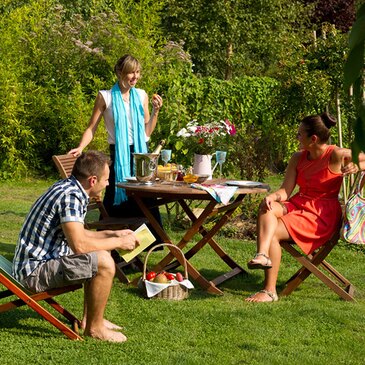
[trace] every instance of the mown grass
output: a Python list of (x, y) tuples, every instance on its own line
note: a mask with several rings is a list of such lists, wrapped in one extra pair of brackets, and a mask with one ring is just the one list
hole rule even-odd
[[(129, 340), (124, 344), (106, 343), (91, 339), (80, 342), (71, 341), (31, 310), (25, 307), (5, 313), (0, 313), (0, 355), (2, 365), (27, 362), (34, 364), (247, 364), (363, 364), (365, 356), (364, 340), (365, 314), (364, 251), (341, 243), (331, 254), (329, 261), (356, 285), (356, 303), (350, 303), (342, 300), (315, 278), (310, 278), (292, 295), (272, 304), (252, 304), (244, 302), (244, 298), (261, 287), (263, 276), (262, 272), (251, 272), (245, 276), (238, 276), (220, 285), (225, 295), (217, 296), (208, 294), (197, 287), (191, 293), (188, 299), (178, 302), (147, 300), (141, 297), (138, 289), (115, 282), (107, 308), (107, 318), (123, 326)], [(32, 202), (49, 186), (50, 182), (38, 180), (19, 183), (0, 183), (0, 253), (11, 259), (19, 230)], [(212, 278), (228, 269), (211, 251), (208, 246), (191, 261), (206, 277)], [(244, 266), (255, 250), (254, 242), (219, 237), (219, 241), (238, 263)], [(60, 302), (79, 317), (82, 312), (83, 292), (79, 291), (58, 297)], [(283, 286), (285, 281), (299, 267), (285, 252), (278, 285)], [(175, 228), (168, 231), (175, 241), (183, 233)], [(151, 257), (152, 263), (164, 254), (156, 251)]]

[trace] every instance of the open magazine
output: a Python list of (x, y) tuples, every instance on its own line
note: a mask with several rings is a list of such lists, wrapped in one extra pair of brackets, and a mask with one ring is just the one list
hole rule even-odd
[(135, 230), (135, 233), (139, 241), (139, 246), (137, 246), (134, 250), (130, 251), (124, 250), (119, 250), (121, 256), (126, 262), (130, 261), (144, 250), (154, 242), (156, 241), (156, 239), (149, 229), (146, 224), (142, 224), (139, 228)]

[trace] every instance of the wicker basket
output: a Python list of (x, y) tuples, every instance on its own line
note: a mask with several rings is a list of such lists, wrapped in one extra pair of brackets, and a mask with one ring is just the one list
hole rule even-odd
[(149, 298), (147, 295), (146, 286), (146, 279), (147, 263), (149, 256), (156, 248), (161, 247), (167, 246), (173, 248), (172, 253), (181, 264), (184, 268), (184, 279), (188, 279), (188, 276), (186, 260), (184, 255), (180, 248), (172, 244), (167, 243), (163, 243), (153, 246), (148, 252), (145, 258), (143, 270), (143, 274), (141, 283), (141, 287), (146, 298), (153, 299), (179, 300), (187, 298), (189, 293), (188, 288), (181, 284), (168, 286), (154, 296)]

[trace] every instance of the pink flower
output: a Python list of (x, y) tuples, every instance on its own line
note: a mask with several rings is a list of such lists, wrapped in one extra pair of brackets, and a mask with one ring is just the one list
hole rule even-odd
[(226, 141), (226, 137), (236, 135), (236, 128), (227, 118), (226, 120), (214, 121), (200, 125), (199, 126), (197, 120), (193, 120), (187, 124), (185, 128), (181, 129), (177, 134), (178, 137), (182, 137), (186, 139), (184, 143), (185, 148), (192, 152), (202, 154), (212, 154), (216, 148), (222, 149)]
[(231, 135), (235, 135), (236, 133), (236, 129), (234, 125), (227, 119), (226, 118), (225, 122), (228, 134)]

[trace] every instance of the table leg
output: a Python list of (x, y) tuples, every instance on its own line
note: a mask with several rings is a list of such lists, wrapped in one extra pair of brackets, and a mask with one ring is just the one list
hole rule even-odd
[[(197, 218), (188, 205), (184, 200), (180, 200), (179, 203), (192, 222), (194, 224), (185, 235), (178, 245), (180, 248), (184, 247), (189, 240), (198, 232), (204, 237), (198, 242), (185, 254), (185, 258), (188, 260), (198, 252), (208, 243), (217, 254), (232, 270), (227, 273), (221, 275), (212, 280), (212, 281), (216, 286), (235, 276), (242, 273), (247, 275), (247, 272), (225, 252), (221, 246), (214, 240), (214, 236), (227, 222), (233, 213), (241, 203), (245, 195), (241, 195), (236, 198), (234, 202), (228, 206), (225, 212), (219, 220), (209, 232), (204, 229), (203, 224), (212, 212), (216, 204), (214, 202), (214, 206), (208, 206), (200, 216)], [(174, 261), (168, 264), (173, 258), (170, 255), (169, 260), (164, 261), (162, 267), (167, 270), (176, 268), (181, 265), (178, 261)]]
[(156, 219), (152, 214), (147, 206), (146, 206), (141, 197), (134, 195), (136, 196), (133, 196), (138, 205), (148, 220), (149, 222), (163, 241), (167, 243), (172, 243), (170, 239), (159, 223)]
[[(224, 294), (220, 289), (216, 287), (214, 283), (205, 279), (195, 267), (187, 260), (187, 269), (190, 276), (204, 289), (211, 293), (218, 294)], [(146, 206), (141, 198), (135, 195), (134, 197), (137, 203), (153, 227), (159, 235), (164, 241), (169, 243), (173, 243), (166, 233), (162, 228)], [(205, 213), (207, 214), (202, 214), (202, 218), (197, 220), (189, 230), (184, 236), (184, 238), (181, 242), (181, 246), (184, 247), (199, 229), (199, 228), (202, 223), (206, 218), (214, 207), (216, 203), (211, 204), (212, 202), (207, 206), (211, 206), (210, 212)], [(170, 262), (176, 257), (173, 254), (173, 249), (169, 247), (170, 253), (162, 260), (155, 266), (154, 270), (161, 270)], [(133, 281), (134, 284), (139, 280), (137, 279)], [(193, 229), (194, 233), (189, 232)], [(200, 219), (203, 221), (199, 224)]]
[[(192, 257), (208, 242), (213, 249), (221, 258), (227, 265), (233, 269), (230, 273), (225, 274), (213, 280), (217, 285), (240, 273), (248, 274), (247, 272), (230, 257), (223, 249), (213, 238), (213, 237), (227, 222), (233, 213), (236, 209), (238, 205), (235, 203), (243, 201), (244, 195), (238, 197), (232, 205), (233, 207), (228, 209), (225, 213), (221, 218), (209, 232), (206, 231), (202, 225), (200, 231), (203, 237), (200, 241), (185, 254), (186, 259), (190, 259)], [(180, 204), (192, 222), (196, 222), (197, 218), (184, 200)]]

